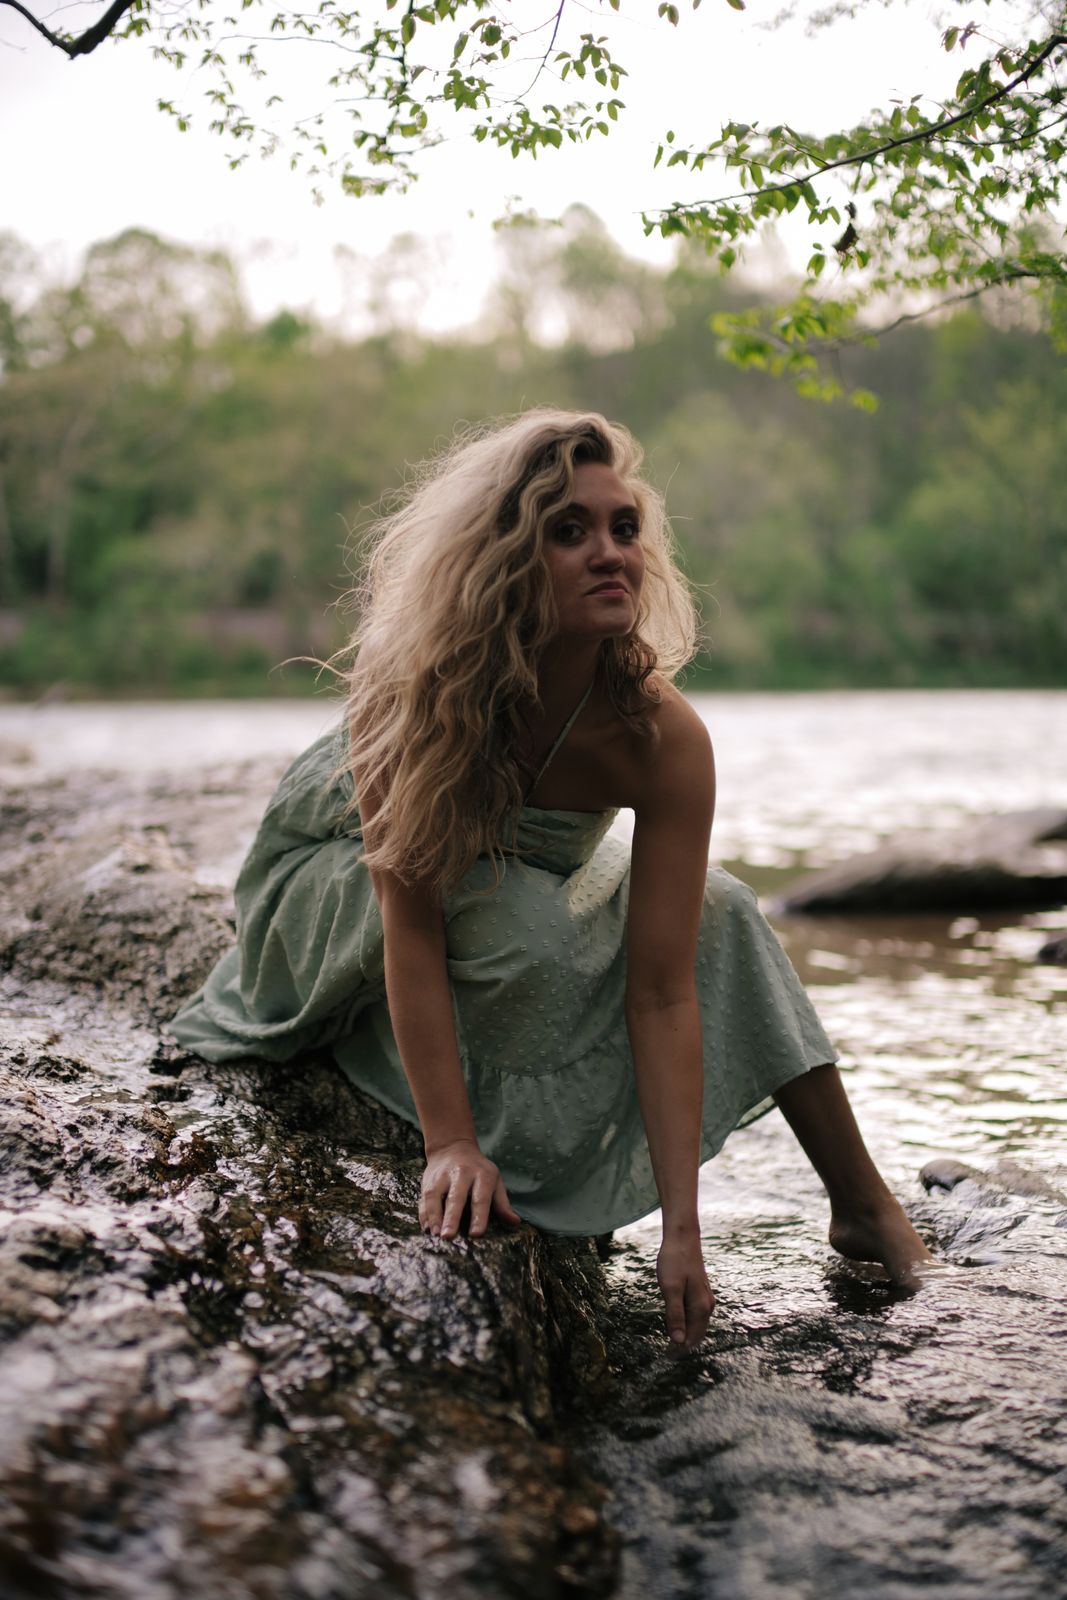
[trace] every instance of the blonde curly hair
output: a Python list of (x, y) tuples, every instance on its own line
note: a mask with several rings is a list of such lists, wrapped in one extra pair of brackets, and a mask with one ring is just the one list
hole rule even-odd
[(483, 853), (499, 864), (513, 843), (528, 773), (518, 756), (523, 707), (538, 702), (538, 660), (557, 625), (543, 552), (545, 524), (573, 498), (575, 466), (594, 461), (616, 470), (639, 510), (646, 574), (632, 631), (602, 642), (599, 670), (618, 712), (647, 731), (650, 705), (659, 699), (654, 675), (672, 679), (692, 655), (697, 617), (689, 589), (673, 558), (673, 541), (661, 495), (637, 475), (643, 452), (628, 430), (596, 413), (543, 407), (465, 430), (440, 454), (419, 466), (391, 509), (367, 530), (371, 551), (351, 597), (359, 615), (343, 672), (349, 741), (345, 767), (354, 780), (350, 814), (358, 805), (358, 789), (377, 795), (380, 805), (362, 830), (366, 865), (449, 893)]

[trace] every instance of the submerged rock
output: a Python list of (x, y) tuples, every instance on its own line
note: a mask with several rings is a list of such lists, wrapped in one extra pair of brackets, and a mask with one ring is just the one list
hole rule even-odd
[(1026, 1168), (1009, 1158), (1000, 1158), (988, 1172), (950, 1157), (938, 1157), (924, 1165), (920, 1172), (920, 1180), (927, 1191), (952, 1191), (962, 1183), (971, 1182), (987, 1193), (1000, 1193), (1048, 1200), (1067, 1206), (1067, 1193), (1040, 1173)]
[(564, 1446), (566, 1420), (606, 1396), (615, 1379), (604, 1348), (609, 1306), (596, 1241), (547, 1237), (530, 1226), (445, 1242), (422, 1234), (416, 1217), (422, 1150), (419, 1132), (352, 1087), (324, 1054), (277, 1066), (254, 1061), (214, 1068), (165, 1041), (159, 1029), (230, 939), (229, 896), (208, 880), (250, 830), (276, 773), (259, 767), (179, 784), (96, 778), (24, 788), (7, 798), (0, 869), (0, 997), (6, 1018), (0, 1064), (0, 1559), (5, 1597), (72, 1593), (268, 1600), (609, 1594), (617, 1577), (620, 1540), (601, 1515), (605, 1493)]
[(801, 878), (776, 899), (775, 909), (783, 913), (875, 912), (966, 912), (994, 908), (1028, 909), (1055, 906), (1067, 902), (1067, 810), (1051, 807), (993, 815), (961, 828), (905, 834), (859, 856)]
[(1037, 955), (1038, 962), (1053, 965), (1067, 965), (1067, 934), (1047, 942), (1039, 948)]

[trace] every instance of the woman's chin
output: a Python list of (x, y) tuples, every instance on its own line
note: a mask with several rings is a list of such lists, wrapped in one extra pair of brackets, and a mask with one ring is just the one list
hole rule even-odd
[(633, 631), (636, 619), (632, 607), (628, 604), (612, 608), (613, 615), (604, 607), (605, 614), (592, 618), (585, 618), (570, 625), (564, 625), (560, 631), (560, 637), (589, 641), (624, 637)]

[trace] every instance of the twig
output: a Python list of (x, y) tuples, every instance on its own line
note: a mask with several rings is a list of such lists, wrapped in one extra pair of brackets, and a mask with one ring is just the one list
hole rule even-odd
[[(888, 324), (872, 329), (866, 327), (854, 335), (815, 343), (814, 348), (821, 352), (834, 352), (851, 346), (864, 339), (884, 337), (906, 323), (918, 321), (952, 305), (960, 304), (980, 296), (991, 290), (1029, 279), (1040, 280), (1044, 274), (1019, 268), (1006, 273), (1000, 278), (944, 298), (918, 311), (903, 313)], [(787, 341), (769, 336), (783, 348), (794, 349)]]
[(513, 99), (521, 102), (532, 91), (545, 67), (555, 43), (565, 6), (567, 0), (561, 0), (556, 13), (551, 37), (533, 79), (527, 89)]

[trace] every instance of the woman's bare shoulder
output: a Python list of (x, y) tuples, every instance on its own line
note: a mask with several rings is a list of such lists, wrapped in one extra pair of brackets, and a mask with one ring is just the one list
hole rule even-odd
[(653, 714), (657, 726), (667, 737), (698, 742), (706, 742), (708, 738), (706, 725), (692, 704), (675, 684), (666, 678), (657, 678), (656, 688), (659, 698)]
[(659, 686), (660, 698), (654, 717), (655, 748), (652, 759), (642, 764), (641, 789), (646, 796), (659, 795), (678, 788), (703, 789), (708, 780), (714, 780), (714, 766), (711, 739), (706, 724), (692, 705), (674, 684), (664, 680)]
[(714, 770), (710, 736), (702, 719), (684, 695), (668, 679), (660, 678), (653, 685), (655, 698), (649, 701), (647, 732), (628, 726), (619, 728), (611, 755), (615, 783), (621, 798), (619, 803), (636, 808), (665, 793), (680, 788), (702, 787)]

